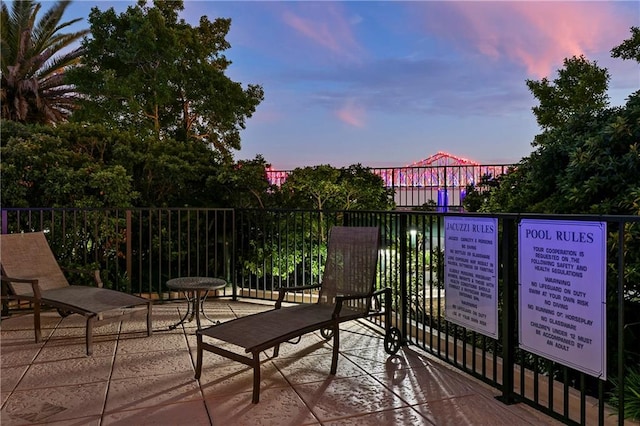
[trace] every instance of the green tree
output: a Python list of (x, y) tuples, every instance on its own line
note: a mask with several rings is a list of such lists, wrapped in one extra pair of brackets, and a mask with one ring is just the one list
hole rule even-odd
[(90, 127), (67, 123), (55, 127), (49, 126), (28, 126), (15, 122), (3, 121), (0, 172), (2, 176), (1, 194), (3, 206), (8, 207), (128, 207), (133, 205), (139, 194), (134, 190), (132, 176), (125, 166), (126, 162), (121, 159), (132, 157), (127, 135), (110, 133), (98, 127)]
[[(169, 140), (155, 141), (151, 143), (132, 132), (118, 131), (96, 124), (63, 123), (55, 127), (47, 126), (25, 125), (15, 122), (2, 121), (1, 136), (2, 141), (0, 170), (2, 174), (2, 196), (3, 206), (12, 207), (140, 207), (183, 206), (210, 207), (220, 206), (223, 200), (217, 187), (213, 191), (208, 181), (215, 178), (220, 168), (220, 155), (203, 145)], [(224, 207), (234, 207), (228, 204)]]
[(540, 81), (527, 81), (527, 85), (540, 104), (532, 109), (543, 132), (535, 137), (532, 145), (536, 148), (529, 157), (522, 159), (513, 171), (500, 179), (498, 187), (493, 188), (482, 210), (489, 211), (562, 213), (591, 211), (592, 205), (598, 203), (598, 197), (591, 199), (592, 204), (578, 203), (567, 195), (567, 167), (578, 149), (588, 140), (603, 129), (613, 112), (608, 106), (607, 86), (610, 77), (607, 70), (602, 68), (582, 57), (575, 57), (565, 60), (563, 69), (558, 70), (558, 76), (552, 84), (545, 78)]
[(382, 178), (358, 164), (343, 168), (335, 168), (329, 165), (322, 165), (295, 169), (289, 175), (279, 191), (280, 201), (285, 207), (324, 210), (385, 210), (393, 207), (393, 192), (385, 187)]
[[(584, 56), (574, 57), (564, 60), (564, 68), (558, 70), (558, 77), (551, 84), (546, 77), (539, 81), (527, 80), (526, 84), (533, 95), (539, 102), (538, 106), (533, 107), (533, 111), (539, 125), (545, 130), (551, 130), (566, 123), (572, 117), (578, 115), (583, 117), (592, 116), (603, 110), (609, 105), (607, 90), (610, 77), (607, 70), (597, 66), (596, 62), (590, 62)], [(534, 145), (540, 143), (536, 138)]]
[(218, 174), (208, 179), (207, 184), (210, 189), (220, 194), (223, 207), (233, 206), (237, 208), (261, 208), (270, 207), (269, 204), (274, 189), (270, 184), (266, 175), (266, 170), (269, 165), (260, 154), (254, 160), (242, 160), (238, 161), (234, 164), (224, 164), (219, 170)]
[(611, 50), (612, 57), (616, 58), (620, 58), (626, 60), (634, 60), (640, 64), (640, 27), (631, 27), (631, 37), (619, 45), (615, 47)]
[(171, 138), (177, 141), (202, 141), (204, 145), (219, 151), (228, 162), (232, 159), (231, 150), (240, 149), (240, 131), (263, 98), (263, 88), (258, 85), (249, 85), (246, 89), (223, 74), (230, 63), (222, 53), (230, 47), (225, 38), (231, 26), (230, 19), (216, 19), (212, 22), (205, 16), (200, 17), (199, 26), (191, 26), (177, 16), (183, 9), (183, 1), (154, 1), (152, 8), (142, 0), (119, 15), (111, 8), (103, 12), (94, 7), (90, 14), (91, 36), (84, 39), (82, 45), (85, 51), (82, 63), (69, 73), (69, 78), (85, 96), (81, 109), (74, 114), (74, 119), (101, 122), (119, 129), (134, 129), (143, 137), (153, 136), (156, 140)]
[(79, 48), (67, 53), (61, 53), (84, 36), (89, 30), (65, 33), (60, 32), (81, 19), (61, 22), (62, 16), (71, 1), (58, 1), (38, 20), (41, 4), (29, 0), (13, 1), (11, 11), (3, 1), (1, 6), (0, 19), (0, 62), (1, 84), (0, 98), (2, 119), (28, 123), (56, 123), (66, 120), (76, 106), (77, 94), (73, 86), (66, 83), (64, 79), (66, 69), (77, 63), (82, 53)]

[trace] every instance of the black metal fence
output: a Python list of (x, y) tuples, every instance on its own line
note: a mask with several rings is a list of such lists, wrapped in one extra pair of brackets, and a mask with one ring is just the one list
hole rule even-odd
[[(165, 281), (176, 276), (202, 275), (226, 278), (230, 285), (221, 295), (273, 299), (277, 288), (317, 283), (322, 271), (328, 233), (333, 225), (380, 226), (381, 234), (378, 286), (393, 288), (393, 322), (402, 332), (407, 343), (416, 346), (500, 390), (504, 403), (523, 402), (568, 424), (624, 423), (622, 408), (617, 418), (605, 402), (612, 393), (622, 401), (625, 390), (623, 380), (614, 388), (611, 380), (625, 377), (640, 361), (640, 326), (635, 325), (640, 319), (638, 272), (640, 259), (638, 231), (640, 217), (601, 216), (463, 215), (453, 213), (392, 211), (376, 212), (345, 212), (268, 210), (189, 209), (80, 210), (72, 209), (2, 209), (0, 226), (3, 233), (14, 232), (45, 231), (58, 258), (68, 264), (94, 263), (107, 273), (103, 278), (107, 286), (135, 293), (146, 293), (162, 299), (170, 298)], [(525, 219), (552, 221), (559, 220), (606, 222), (607, 311), (606, 315), (607, 343), (606, 369), (609, 380), (601, 380), (558, 362), (519, 348), (518, 331), (518, 225)], [(445, 315), (445, 221), (447, 217), (496, 218), (498, 226), (498, 307), (499, 335), (495, 339), (449, 321)], [(313, 293), (305, 293), (301, 299), (312, 300)]]
[[(379, 168), (370, 168), (371, 172), (381, 177), (385, 187), (394, 190), (394, 202), (398, 208), (413, 208), (428, 205), (441, 212), (452, 211), (459, 211), (466, 194), (469, 184), (480, 190), (486, 189), (486, 183), (507, 173), (509, 169), (516, 166), (512, 164), (491, 164), (487, 165), (471, 164), (457, 164), (437, 165)], [(268, 181), (274, 185), (280, 186), (285, 182), (291, 170), (276, 170), (270, 169), (266, 172)]]
[[(165, 284), (168, 279), (183, 276), (210, 276), (223, 278), (231, 282), (234, 260), (235, 228), (234, 211), (230, 209), (190, 209), (182, 208), (160, 209), (1, 209), (1, 233), (44, 231), (59, 261), (67, 266), (92, 265), (100, 268), (105, 287), (138, 294), (144, 294), (154, 298), (167, 299), (169, 295)], [(225, 289), (224, 294), (232, 294), (233, 286)]]

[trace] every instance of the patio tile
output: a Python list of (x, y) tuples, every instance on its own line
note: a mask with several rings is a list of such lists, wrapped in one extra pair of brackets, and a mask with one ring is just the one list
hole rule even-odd
[[(0, 421), (3, 426), (43, 424), (63, 426), (156, 425), (300, 425), (481, 425), (485, 424), (558, 425), (556, 421), (522, 404), (504, 405), (494, 398), (498, 391), (462, 373), (413, 347), (404, 347), (393, 357), (384, 352), (384, 336), (365, 323), (354, 321), (342, 325), (338, 370), (335, 376), (329, 374), (333, 340), (325, 341), (318, 332), (306, 334), (298, 344), (282, 344), (278, 358), (271, 358), (271, 349), (262, 354), (260, 404), (252, 404), (253, 373), (251, 368), (209, 352), (204, 353), (201, 381), (194, 380), (196, 349), (195, 321), (171, 331), (159, 331), (158, 326), (175, 324), (186, 306), (184, 301), (155, 304), (153, 310), (154, 335), (147, 338), (145, 317), (126, 320), (99, 328), (94, 336), (94, 356), (85, 356), (84, 318), (78, 316), (62, 319), (53, 311), (43, 313), (45, 343), (33, 343), (33, 318), (30, 314), (4, 319), (1, 324), (0, 379), (2, 406)], [(273, 302), (253, 303), (217, 299), (207, 301), (206, 311), (212, 318), (224, 321), (235, 317), (273, 308)], [(221, 343), (225, 347), (244, 355), (244, 349)]]
[(360, 376), (344, 378), (337, 378), (330, 376), (321, 383), (317, 382), (292, 386), (322, 423), (333, 420), (356, 415), (369, 413), (407, 406), (399, 397), (383, 387), (376, 380), (369, 376)]
[(272, 388), (261, 391), (260, 398), (260, 403), (256, 404), (251, 403), (252, 392), (239, 393), (223, 396), (219, 395), (206, 397), (205, 400), (213, 425), (255, 426), (289, 426), (321, 425), (296, 393), (290, 387), (284, 388)]
[(388, 410), (340, 419), (323, 423), (324, 426), (388, 426), (409, 425), (414, 426), (425, 425), (433, 425), (430, 422), (410, 407), (397, 408), (399, 409)]
[(438, 368), (426, 367), (400, 370), (396, 371), (391, 374), (385, 373), (379, 373), (373, 374), (373, 377), (378, 380), (390, 390), (399, 396), (410, 405), (456, 397), (467, 396), (474, 394), (474, 388), (444, 367), (439, 366)]
[[(2, 331), (30, 331), (33, 337), (34, 322), (33, 313), (20, 312), (11, 315), (10, 317), (2, 320)], [(50, 330), (56, 327), (62, 318), (54, 311), (45, 311), (41, 311), (41, 328), (44, 334), (44, 330)]]
[(202, 395), (198, 383), (191, 372), (181, 372), (181, 373), (134, 377), (123, 379), (112, 380), (108, 392), (105, 409), (105, 413), (110, 414), (120, 411), (144, 408), (194, 400), (202, 400)]
[(83, 384), (99, 382), (107, 382), (110, 376), (112, 361), (112, 357), (85, 357), (69, 359), (58, 360), (51, 362), (33, 363), (29, 368), (18, 385), (16, 389), (21, 390)]
[(64, 424), (68, 425), (73, 424), (72, 420), (88, 418), (101, 415), (104, 398), (109, 382), (99, 382), (101, 383), (84, 384), (69, 386), (61, 386), (12, 392), (2, 409), (0, 422), (3, 426), (24, 425), (46, 422), (65, 421)]
[(465, 425), (484, 426), (499, 426), (526, 425), (539, 424), (516, 415), (504, 405), (498, 404), (483, 395), (473, 394), (468, 396), (437, 400), (433, 400), (425, 404), (420, 404), (412, 407), (434, 424), (445, 426), (449, 425), (454, 426)]
[[(235, 394), (247, 392), (251, 392), (253, 388), (253, 369), (240, 363), (230, 361), (219, 356), (213, 355), (216, 359), (214, 363), (205, 361), (199, 382), (205, 397)], [(270, 361), (264, 361), (261, 366), (261, 381), (260, 385), (261, 391), (272, 388), (283, 387), (288, 387), (289, 383)], [(252, 394), (248, 393), (249, 401)]]
[[(58, 328), (53, 331), (50, 338), (55, 339), (74, 337), (84, 338), (86, 334), (86, 320), (81, 315), (71, 315), (63, 320)], [(98, 327), (94, 327), (93, 332), (93, 337), (102, 336), (112, 336), (112, 338), (117, 338), (119, 331), (119, 323), (110, 323)]]
[[(299, 384), (317, 382), (321, 382), (327, 379), (330, 375), (332, 356), (331, 352), (317, 353), (314, 351), (305, 351), (299, 353), (299, 357), (279, 358), (272, 359), (273, 362), (287, 379), (291, 384)], [(338, 366), (335, 378), (341, 378), (359, 376), (366, 374), (366, 372), (340, 354), (338, 360)]]
[(183, 333), (173, 333), (157, 332), (148, 337), (146, 333), (130, 333), (121, 335), (118, 341), (117, 354), (144, 353), (158, 351), (167, 351), (179, 349), (187, 347), (187, 343)]
[(0, 353), (0, 365), (5, 366), (28, 366), (36, 357), (44, 345), (44, 343), (33, 343), (33, 336), (28, 341), (20, 340), (5, 340), (4, 338), (0, 339), (2, 345)]
[(65, 420), (57, 421), (47, 421), (45, 424), (48, 426), (100, 426), (101, 422), (101, 416), (90, 416), (88, 417), (83, 417)]
[(395, 371), (410, 368), (418, 368), (428, 366), (427, 358), (408, 347), (403, 347), (396, 355), (389, 355), (382, 346), (372, 346), (374, 347), (356, 348), (345, 348), (342, 352), (345, 357), (369, 373), (377, 373)]
[(207, 410), (203, 401), (199, 400), (148, 407), (139, 409), (115, 412), (105, 414), (101, 426), (129, 426), (133, 425), (140, 426), (175, 425), (210, 426)]
[[(3, 393), (6, 392), (11, 392), (15, 389), (29, 367), (27, 364), (22, 366), (8, 367), (4, 368), (0, 368), (0, 389)], [(6, 364), (3, 362), (2, 366), (7, 365), (12, 365), (10, 364)]]
[[(340, 338), (340, 349), (343, 350), (348, 351), (356, 349), (373, 349), (378, 350), (384, 353), (384, 335), (373, 332), (371, 328), (361, 325), (358, 321), (354, 321), (341, 325)], [(331, 339), (328, 343), (332, 343)]]
[(188, 372), (194, 373), (194, 368), (188, 351), (184, 350), (167, 350), (165, 351), (152, 351), (141, 353), (135, 353), (117, 354), (114, 364), (112, 375), (112, 379), (119, 379), (132, 377), (151, 376), (161, 374)]
[[(8, 322), (12, 319), (3, 319), (2, 322), (3, 327), (0, 333), (0, 338), (3, 342), (26, 343), (35, 342), (35, 335), (33, 327), (33, 323), (31, 323), (31, 327), (26, 329), (7, 329), (5, 326), (5, 322)], [(54, 329), (41, 329), (43, 341), (44, 340), (49, 337), (53, 330)]]
[[(87, 358), (85, 337), (63, 337), (49, 339), (36, 357), (35, 362), (46, 362), (76, 358)], [(113, 335), (102, 335), (98, 336), (94, 336), (93, 347), (93, 357), (108, 357), (114, 354), (117, 341), (117, 336)]]

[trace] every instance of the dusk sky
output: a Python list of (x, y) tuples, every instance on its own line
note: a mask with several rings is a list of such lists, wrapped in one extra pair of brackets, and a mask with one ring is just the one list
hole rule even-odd
[[(637, 62), (610, 58), (610, 49), (630, 37), (630, 26), (640, 26), (640, 2), (636, 1), (501, 1), (323, 2), (300, 1), (185, 1), (184, 19), (196, 26), (200, 16), (232, 18), (232, 26), (227, 38), (232, 47), (225, 54), (233, 63), (226, 74), (235, 81), (262, 85), (266, 96), (242, 133), (242, 149), (234, 155), (236, 159), (251, 159), (260, 153), (276, 170), (323, 164), (339, 167), (358, 163), (373, 167), (410, 165), (441, 150), (485, 164), (517, 162), (532, 151), (531, 141), (540, 130), (530, 109), (537, 104), (525, 85), (526, 79), (556, 78), (565, 58), (581, 54), (609, 70), (611, 105), (623, 105), (627, 96), (640, 88), (640, 74)], [(113, 5), (119, 13), (133, 2), (101, 2), (75, 1), (69, 7), (63, 21), (83, 16), (85, 29), (90, 8), (97, 5), (102, 11)]]

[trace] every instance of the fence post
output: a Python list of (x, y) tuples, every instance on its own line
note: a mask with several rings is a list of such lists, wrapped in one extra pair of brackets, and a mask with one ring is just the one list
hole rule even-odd
[[(132, 211), (127, 209), (125, 212), (125, 216), (126, 226), (125, 230), (126, 252), (126, 270), (129, 283), (128, 287), (128, 291), (131, 292), (131, 287), (133, 279), (132, 262), (133, 251), (132, 248)], [(142, 288), (137, 289), (142, 293)]]
[(2, 221), (1, 229), (1, 233), (3, 234), (7, 234), (8, 232), (8, 217), (7, 210), (2, 209), (1, 212), (1, 223)]
[(514, 369), (515, 347), (517, 343), (515, 336), (517, 318), (515, 308), (517, 301), (516, 297), (517, 281), (514, 265), (514, 250), (513, 243), (515, 223), (515, 219), (511, 218), (503, 219), (501, 244), (502, 248), (501, 256), (503, 285), (502, 300), (503, 298), (502, 319), (502, 394), (496, 398), (508, 405), (517, 402), (513, 391), (514, 387)]
[(407, 326), (408, 320), (407, 316), (408, 308), (407, 294), (408, 296), (407, 275), (408, 253), (408, 215), (404, 214), (399, 216), (400, 221), (399, 232), (399, 251), (400, 255), (399, 264), (400, 292), (401, 299), (400, 303), (401, 309), (401, 331), (403, 339), (407, 342)]

